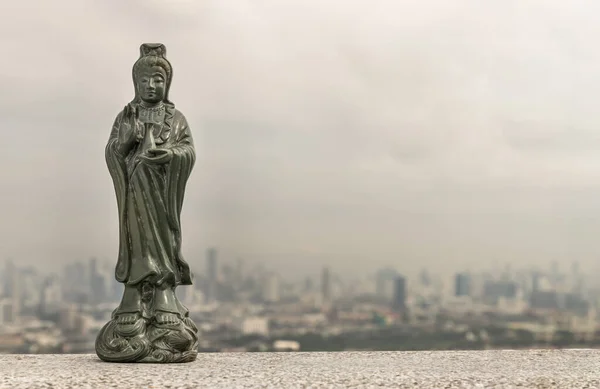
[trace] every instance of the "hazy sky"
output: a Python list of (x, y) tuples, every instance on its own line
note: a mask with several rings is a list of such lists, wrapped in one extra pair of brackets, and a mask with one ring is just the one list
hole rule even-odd
[(143, 42), (164, 42), (175, 72), (170, 97), (188, 118), (196, 143), (198, 160), (188, 186), (183, 212), (184, 252), (197, 273), (203, 270), (205, 248), (217, 245), (225, 259), (241, 257), (273, 264), (286, 271), (316, 269), (327, 262), (335, 271), (364, 271), (387, 263), (406, 273), (427, 265), (440, 269), (459, 269), (493, 261), (545, 265), (554, 259), (565, 264), (579, 259), (584, 267), (600, 263), (600, 53), (600, 2), (569, 0), (218, 0), (68, 1), (4, 1), (0, 8), (3, 58), (1, 62), (0, 127), (3, 136), (1, 193), (0, 254), (25, 264), (51, 264), (97, 256), (113, 261), (117, 252), (117, 213), (113, 186), (104, 161), (104, 148), (115, 116), (133, 96), (131, 69)]

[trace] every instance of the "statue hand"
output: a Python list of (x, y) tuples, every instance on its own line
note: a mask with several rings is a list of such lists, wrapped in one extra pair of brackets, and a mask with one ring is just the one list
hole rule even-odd
[(143, 161), (154, 164), (164, 164), (170, 162), (173, 157), (173, 151), (169, 149), (149, 149), (142, 155), (140, 157)]
[(137, 118), (137, 109), (129, 104), (124, 109), (122, 118), (121, 123), (119, 128), (118, 137), (119, 151), (124, 154), (127, 154), (131, 149), (137, 140), (138, 125)]

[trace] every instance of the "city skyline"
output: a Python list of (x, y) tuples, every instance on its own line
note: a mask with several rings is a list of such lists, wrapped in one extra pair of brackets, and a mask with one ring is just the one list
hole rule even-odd
[[(530, 282), (537, 285), (544, 279), (555, 286), (560, 285), (568, 278), (575, 280), (579, 283), (579, 294), (584, 287), (594, 291), (600, 289), (592, 273), (581, 267), (577, 260), (563, 267), (556, 261), (549, 262), (544, 266), (529, 266), (522, 264), (514, 266), (508, 263), (483, 265), (478, 268), (466, 268), (456, 267), (449, 271), (443, 271), (425, 266), (420, 268), (418, 272), (412, 272), (400, 267), (372, 265), (366, 272), (356, 273), (343, 268), (336, 268), (324, 263), (300, 273), (295, 273), (277, 266), (260, 261), (248, 261), (242, 258), (223, 256), (221, 251), (213, 246), (208, 246), (201, 261), (193, 264), (197, 271), (193, 273), (193, 282), (192, 286), (180, 285), (179, 288), (188, 288), (202, 290), (208, 304), (215, 302), (216, 286), (225, 278), (232, 282), (242, 282), (244, 277), (259, 277), (269, 284), (271, 278), (277, 278), (277, 288), (281, 288), (282, 282), (287, 285), (310, 285), (321, 293), (326, 300), (331, 297), (331, 287), (333, 280), (339, 286), (346, 288), (356, 283), (373, 282), (378, 285), (403, 279), (403, 286), (410, 279), (410, 286), (428, 287), (444, 285), (444, 289), (458, 296), (469, 295), (472, 288), (471, 282), (473, 276), (484, 280), (496, 280), (502, 283), (512, 279), (518, 279), (523, 283), (523, 277), (531, 277)], [(73, 285), (84, 285), (87, 281), (77, 278), (82, 274), (103, 274), (103, 281), (92, 279), (92, 283), (98, 282), (113, 285), (121, 285), (114, 277), (115, 264), (108, 260), (92, 256), (68, 261), (58, 267), (49, 268), (41, 264), (22, 264), (9, 259), (4, 260), (4, 267), (11, 270), (0, 274), (0, 280), (12, 284), (11, 274), (30, 273), (50, 280), (63, 279), (79, 279)], [(378, 295), (384, 292), (378, 287), (373, 292)]]
[(227, 257), (242, 257), (280, 267), (292, 273), (325, 265), (357, 273), (387, 264), (414, 274), (422, 268), (461, 269), (497, 263), (525, 263), (541, 267), (554, 260), (564, 265), (575, 260), (591, 271), (599, 270), (600, 246), (595, 238), (600, 230), (600, 134), (594, 96), (600, 88), (600, 56), (593, 45), (600, 34), (593, 12), (600, 4), (581, 1), (536, 0), (527, 3), (429, 0), (423, 2), (369, 1), (243, 1), (230, 4), (218, 1), (128, 2), (63, 1), (52, 4), (37, 0), (12, 4), (0, 29), (11, 40), (3, 45), (6, 60), (0, 67), (5, 92), (0, 99), (0, 125), (10, 144), (0, 156), (3, 167), (0, 257), (24, 264), (58, 265), (92, 256), (115, 262), (118, 242), (116, 201), (104, 159), (104, 148), (115, 115), (133, 97), (131, 69), (143, 41), (165, 42), (175, 72), (171, 98), (187, 115), (196, 143), (198, 160), (188, 186), (182, 214), (184, 255), (192, 263), (202, 263), (206, 246), (217, 246)]
[[(194, 285), (177, 288), (179, 298), (202, 329), (200, 352), (287, 350), (292, 351), (315, 351), (359, 349), (378, 350), (400, 349), (407, 350), (480, 348), (577, 346), (597, 344), (600, 289), (593, 275), (583, 272), (576, 262), (567, 270), (554, 263), (546, 269), (536, 270), (521, 267), (498, 270), (491, 267), (484, 272), (457, 272), (448, 277), (435, 273), (435, 269), (424, 269), (415, 280), (391, 268), (374, 268), (375, 274), (365, 274), (358, 279), (344, 279), (326, 266), (321, 268), (320, 277), (291, 282), (267, 266), (254, 266), (243, 261), (223, 261), (214, 247), (206, 250), (205, 272)], [(92, 258), (66, 264), (59, 274), (43, 274), (30, 267), (25, 268), (7, 260), (0, 269), (0, 351), (12, 353), (87, 353), (93, 350), (97, 334), (122, 296), (123, 286), (115, 280), (109, 263)]]

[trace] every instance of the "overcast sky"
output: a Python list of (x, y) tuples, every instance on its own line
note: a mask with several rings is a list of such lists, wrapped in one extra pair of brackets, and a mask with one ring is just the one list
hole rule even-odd
[(1, 183), (0, 255), (24, 264), (57, 264), (94, 255), (115, 262), (118, 242), (116, 200), (103, 152), (115, 116), (133, 96), (131, 69), (143, 42), (163, 42), (175, 71), (170, 97), (187, 118), (195, 137), (198, 160), (187, 189), (183, 212), (184, 252), (197, 273), (203, 271), (205, 247), (218, 246), (224, 259), (240, 257), (272, 264), (285, 271), (310, 271), (328, 263), (337, 271), (366, 271), (388, 264), (407, 274), (423, 266), (452, 270), (504, 262), (545, 266), (554, 259), (567, 266), (574, 259), (591, 268), (600, 262), (600, 36), (599, 1), (557, 0), (214, 0), (72, 1), (23, 0), (1, 2), (0, 129), (5, 143), (0, 153)]

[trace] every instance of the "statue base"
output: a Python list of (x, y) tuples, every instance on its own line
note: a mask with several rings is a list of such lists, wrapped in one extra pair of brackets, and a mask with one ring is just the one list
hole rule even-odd
[(182, 318), (177, 324), (161, 324), (143, 317), (138, 318), (133, 324), (120, 324), (114, 316), (100, 331), (97, 337), (95, 346), (98, 357), (105, 362), (111, 362), (130, 363), (134, 362), (143, 363), (182, 363), (195, 361), (198, 353), (198, 329), (189, 317)]

